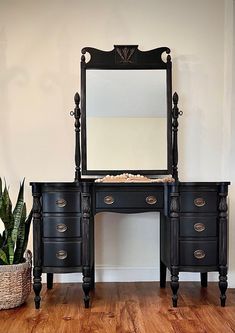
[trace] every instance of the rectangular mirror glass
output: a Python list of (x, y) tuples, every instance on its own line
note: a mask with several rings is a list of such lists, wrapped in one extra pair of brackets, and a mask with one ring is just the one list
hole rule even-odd
[(166, 70), (156, 69), (105, 70), (90, 69), (86, 71), (86, 118), (87, 162), (87, 170), (121, 170), (138, 170), (141, 174), (141, 170), (167, 170), (168, 137), (167, 128), (167, 99)]

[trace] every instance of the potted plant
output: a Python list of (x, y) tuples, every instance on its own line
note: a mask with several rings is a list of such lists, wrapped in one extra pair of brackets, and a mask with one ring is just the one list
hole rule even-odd
[(26, 251), (31, 221), (32, 219), (32, 210), (27, 219), (26, 210), (26, 205), (24, 201), (24, 180), (20, 185), (19, 194), (14, 208), (12, 211), (12, 204), (6, 182), (3, 190), (2, 185), (2, 181), (0, 177), (0, 224), (2, 221), (4, 228), (3, 232), (0, 232), (0, 309), (9, 309), (20, 305), (25, 302), (31, 290), (31, 267), (32, 255), (30, 251)]

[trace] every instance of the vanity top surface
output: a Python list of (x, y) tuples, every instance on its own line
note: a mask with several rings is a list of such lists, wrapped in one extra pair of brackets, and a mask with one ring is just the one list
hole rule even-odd
[(35, 184), (49, 186), (51, 185), (56, 186), (63, 186), (71, 185), (78, 186), (83, 182), (93, 183), (93, 181), (96, 187), (121, 186), (134, 186), (132, 187), (139, 186), (144, 186), (159, 187), (167, 185), (172, 186), (176, 184), (181, 185), (196, 186), (200, 186), (215, 185), (213, 186), (219, 185), (222, 183), (225, 185), (229, 185), (232, 183), (228, 181), (210, 182), (182, 182), (174, 183), (176, 182), (171, 183), (165, 182), (160, 183), (142, 182), (144, 183), (138, 182), (110, 182), (102, 183), (94, 182), (95, 180), (96, 179), (81, 179), (81, 181), (77, 182), (78, 181), (72, 182), (30, 182), (30, 185), (37, 185)]

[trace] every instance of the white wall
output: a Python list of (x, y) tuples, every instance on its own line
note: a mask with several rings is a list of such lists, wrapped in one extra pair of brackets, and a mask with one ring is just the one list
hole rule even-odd
[(232, 44), (232, 48), (228, 57), (230, 60), (231, 65), (227, 69), (227, 79), (228, 77), (227, 86), (229, 91), (229, 83), (230, 85), (230, 94), (224, 99), (228, 101), (227, 114), (225, 112), (225, 116), (228, 124), (225, 129), (227, 132), (227, 136), (225, 132), (224, 136), (228, 141), (224, 143), (229, 147), (228, 156), (225, 160), (227, 163), (227, 173), (228, 173), (232, 183), (229, 194), (230, 196), (229, 205), (230, 203), (230, 227), (229, 231), (230, 237), (229, 252), (230, 258), (230, 268), (229, 281), (231, 286), (235, 287), (235, 244), (234, 240), (235, 230), (235, 180), (235, 3), (233, 0), (233, 7), (228, 10), (230, 17), (233, 13), (233, 21), (228, 19), (231, 23), (229, 30), (234, 32), (230, 39), (229, 43)]
[[(113, 44), (139, 44), (139, 49), (146, 50), (161, 46), (168, 46), (172, 49), (173, 66), (173, 86), (180, 96), (180, 105), (185, 115), (180, 119), (179, 148), (180, 157), (179, 170), (180, 179), (186, 181), (217, 181), (230, 179), (235, 181), (235, 174), (232, 167), (235, 161), (234, 147), (230, 144), (235, 140), (232, 110), (231, 70), (232, 60), (232, 8), (233, 0), (172, 0), (127, 0), (119, 1), (111, 0), (87, 1), (69, 0), (46, 1), (6, 0), (0, 2), (0, 154), (1, 158), (0, 175), (6, 177), (11, 186), (12, 195), (15, 196), (19, 180), (26, 176), (27, 181), (72, 181), (74, 174), (74, 142), (73, 119), (68, 115), (73, 106), (73, 94), (79, 87), (79, 75), (80, 49), (84, 46), (91, 46), (111, 51)], [(158, 275), (159, 247), (153, 236), (155, 232), (158, 240), (158, 215), (153, 213), (135, 215), (123, 215), (99, 214), (96, 219), (96, 243), (97, 253), (96, 264), (100, 267), (99, 276), (105, 280), (122, 278), (151, 279)], [(235, 282), (235, 249), (231, 237), (230, 258), (231, 264), (229, 284), (234, 287)], [(234, 234), (233, 217), (235, 217), (235, 191), (232, 185), (230, 193), (230, 205), (231, 223), (230, 234)], [(29, 207), (32, 201), (29, 186), (26, 187), (26, 198)], [(181, 274), (182, 278), (195, 278), (195, 275)]]

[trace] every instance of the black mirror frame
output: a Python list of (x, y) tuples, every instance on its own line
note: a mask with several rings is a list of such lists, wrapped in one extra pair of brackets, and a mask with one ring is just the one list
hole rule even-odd
[[(167, 47), (156, 48), (148, 51), (141, 51), (138, 49), (138, 45), (114, 45), (114, 49), (111, 51), (104, 51), (89, 47), (82, 48), (81, 65), (81, 149), (82, 161), (81, 165), (82, 169), (82, 175), (97, 176), (103, 176), (109, 174), (116, 175), (122, 173), (139, 173), (143, 175), (151, 176), (172, 174), (174, 178), (178, 178), (177, 165), (178, 159), (177, 138), (175, 144), (173, 139), (173, 145), (176, 148), (172, 148), (172, 129), (174, 133), (174, 112), (172, 112), (172, 65), (170, 53), (170, 49)], [(137, 69), (166, 69), (167, 100), (167, 169), (161, 170), (87, 170), (87, 151), (86, 128), (86, 70), (90, 69), (120, 69), (124, 70)], [(76, 167), (75, 181), (81, 179), (80, 163), (80, 150), (79, 137), (80, 125), (79, 120), (80, 114), (79, 103), (80, 99), (78, 93), (75, 96), (75, 103), (76, 105), (74, 114), (76, 120), (75, 124), (76, 136), (76, 151), (75, 155)], [(164, 52), (167, 54), (166, 63), (161, 59)], [(90, 60), (86, 62), (85, 53), (90, 53)], [(177, 134), (178, 128), (176, 128), (176, 136)], [(176, 154), (174, 154), (174, 149), (176, 149)]]

